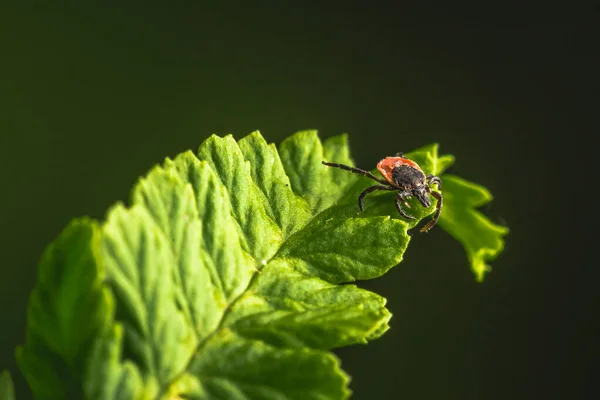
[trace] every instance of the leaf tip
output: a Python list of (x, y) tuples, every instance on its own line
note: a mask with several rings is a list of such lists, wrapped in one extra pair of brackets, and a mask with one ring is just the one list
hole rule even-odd
[(328, 138), (324, 141), (326, 145), (327, 144), (334, 144), (334, 143), (340, 146), (345, 146), (348, 144), (349, 140), (349, 136), (347, 133), (343, 133)]
[(105, 221), (110, 221), (111, 217), (116, 215), (120, 215), (125, 212), (126, 212), (127, 208), (125, 204), (121, 201), (118, 201), (110, 207), (108, 209), (105, 216)]
[(7, 400), (15, 400), (14, 386), (10, 372), (8, 370), (4, 370), (0, 372), (0, 399)]
[(311, 141), (318, 140), (318, 130), (314, 129), (305, 129), (307, 130), (302, 130), (298, 131), (283, 141), (291, 140), (301, 142), (306, 141)]
[(249, 137), (260, 139), (265, 139), (259, 130), (255, 130), (246, 136)]
[(492, 271), (492, 267), (485, 263), (486, 258), (482, 251), (480, 251), (473, 257), (472, 264), (472, 269), (474, 273), (477, 282), (482, 283), (486, 274)]

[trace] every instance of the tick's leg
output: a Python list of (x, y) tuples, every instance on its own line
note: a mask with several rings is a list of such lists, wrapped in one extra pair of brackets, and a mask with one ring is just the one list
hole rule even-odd
[(433, 217), (420, 231), (421, 232), (426, 232), (430, 230), (431, 228), (437, 224), (441, 211), (443, 204), (443, 196), (438, 192), (430, 192), (432, 196), (436, 198), (437, 200), (436, 211)]
[(410, 196), (410, 192), (399, 192), (396, 197), (395, 200), (396, 207), (399, 214), (408, 219), (416, 219), (415, 217), (408, 214), (403, 210), (401, 202), (407, 205), (406, 201), (406, 197)]
[(378, 178), (370, 172), (359, 168), (351, 167), (346, 165), (334, 163), (330, 163), (323, 161), (321, 163), (327, 166), (334, 167), (349, 171), (353, 173), (359, 174), (365, 176), (383, 184), (388, 185), (388, 182), (383, 179)]
[(439, 191), (442, 187), (442, 183), (440, 178), (431, 174), (428, 174), (426, 178), (429, 185), (436, 184)]
[(363, 209), (363, 205), (364, 197), (371, 192), (379, 190), (388, 191), (398, 190), (398, 189), (388, 185), (385, 186), (381, 185), (376, 185), (367, 188), (360, 194), (358, 199), (359, 207), (359, 208), (362, 213)]

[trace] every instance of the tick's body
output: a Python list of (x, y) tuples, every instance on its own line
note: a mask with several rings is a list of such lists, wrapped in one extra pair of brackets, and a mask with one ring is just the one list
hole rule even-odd
[(409, 191), (412, 187), (413, 182), (420, 181), (426, 177), (418, 164), (411, 160), (401, 157), (386, 157), (377, 164), (377, 168), (379, 171), (389, 184), (400, 187), (400, 185)]
[(425, 175), (417, 163), (404, 157), (402, 153), (398, 153), (396, 157), (387, 157), (379, 162), (377, 168), (385, 180), (378, 178), (370, 172), (365, 170), (340, 164), (323, 162), (324, 165), (339, 168), (368, 177), (382, 184), (376, 185), (367, 188), (358, 196), (359, 210), (363, 211), (363, 201), (365, 196), (370, 193), (378, 190), (391, 191), (397, 191), (395, 203), (398, 211), (403, 217), (411, 219), (416, 219), (404, 211), (402, 204), (408, 208), (410, 207), (406, 200), (414, 195), (424, 207), (431, 207), (431, 202), (429, 197), (429, 193), (438, 200), (435, 213), (432, 219), (421, 230), (421, 232), (426, 232), (436, 224), (440, 216), (443, 200), (442, 195), (438, 192), (431, 191), (430, 184), (436, 184), (441, 190), (441, 181), (439, 177), (432, 175)]

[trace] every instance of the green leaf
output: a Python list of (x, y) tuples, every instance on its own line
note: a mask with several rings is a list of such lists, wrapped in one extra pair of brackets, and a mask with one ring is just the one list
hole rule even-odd
[[(190, 372), (199, 381), (200, 389), (187, 394), (193, 398), (222, 399), (287, 399), (298, 400), (347, 398), (350, 394), (347, 388), (348, 378), (339, 368), (337, 360), (329, 353), (302, 348), (283, 349), (270, 346), (261, 342), (240, 337), (224, 331), (214, 337), (204, 346), (202, 354), (192, 366)], [(303, 373), (293, 373), (294, 369)]]
[[(73, 222), (48, 249), (40, 264), (40, 277), (30, 303), (26, 345), (18, 350), (19, 364), (37, 398), (136, 399), (250, 399), (338, 399), (349, 397), (348, 379), (329, 349), (375, 340), (389, 328), (390, 315), (383, 297), (345, 282), (378, 277), (400, 262), (411, 238), (407, 231), (418, 222), (405, 221), (397, 215), (389, 193), (372, 195), (364, 214), (358, 211), (356, 195), (372, 182), (349, 172), (321, 165), (322, 160), (352, 165), (345, 134), (321, 143), (315, 131), (302, 131), (283, 141), (279, 149), (265, 141), (257, 131), (237, 142), (230, 135), (222, 138), (213, 135), (200, 146), (197, 156), (188, 151), (155, 167), (133, 187), (130, 205), (118, 204), (110, 209), (102, 225), (86, 219)], [(437, 144), (415, 151), (414, 156), (426, 170), (439, 173), (453, 162), (452, 156), (437, 157)], [(419, 220), (434, 212), (414, 204), (413, 213)]]
[(316, 276), (333, 283), (339, 283), (378, 277), (400, 262), (409, 241), (405, 223), (389, 217), (357, 217), (354, 206), (346, 206), (332, 208), (320, 214), (304, 229), (291, 237), (282, 247), (275, 260), (283, 259), (295, 269), (308, 275)]
[(110, 331), (104, 332), (95, 342), (90, 350), (89, 361), (85, 371), (84, 384), (85, 399), (151, 399), (158, 389), (150, 385), (144, 386), (140, 367), (135, 363), (124, 357), (123, 350), (124, 345), (123, 336), (123, 325), (115, 324)]
[(240, 228), (245, 250), (256, 259), (263, 260), (270, 258), (277, 250), (278, 245), (282, 239), (281, 229), (269, 212), (270, 207), (260, 194), (260, 189), (257, 184), (252, 178), (251, 170), (254, 166), (244, 158), (241, 150), (231, 135), (221, 138), (213, 135), (201, 145), (197, 156), (202, 160), (206, 160), (216, 173), (220, 182), (227, 191), (231, 201), (232, 213)]
[(157, 226), (146, 209), (136, 203), (131, 209), (126, 209), (122, 206), (117, 206), (110, 212), (104, 228), (105, 235), (102, 245), (102, 256), (106, 265), (107, 279), (117, 304), (116, 319), (122, 323), (124, 332), (124, 346), (130, 352), (129, 356), (137, 365), (151, 387), (172, 379), (184, 366), (189, 353), (193, 351), (196, 344), (193, 327), (186, 319), (177, 302), (177, 294), (174, 268), (177, 259), (171, 247), (173, 243)]
[(17, 360), (37, 399), (64, 398), (76, 398), (82, 395), (81, 380), (87, 354), (93, 340), (107, 328), (110, 322), (113, 307), (111, 294), (102, 284), (102, 267), (99, 261), (100, 228), (96, 223), (88, 219), (79, 219), (70, 223), (54, 242), (46, 250), (41, 258), (37, 285), (31, 295), (27, 317), (27, 329), (26, 344), (17, 348)]
[(311, 214), (307, 202), (302, 198), (294, 195), (291, 186), (276, 148), (273, 144), (268, 145), (260, 133), (254, 132), (237, 142), (244, 156), (251, 166), (250, 172), (253, 180), (258, 186), (264, 204), (270, 217), (275, 221), (285, 237), (303, 227), (308, 221)]
[(328, 349), (340, 347), (356, 343), (364, 343), (381, 335), (388, 329), (388, 322), (392, 314), (384, 307), (387, 300), (371, 292), (360, 289), (353, 285), (335, 285), (300, 271), (284, 260), (278, 259), (271, 262), (268, 267), (263, 269), (254, 286), (255, 290), (245, 293), (234, 306), (228, 320), (230, 329), (247, 338), (258, 339), (277, 347)]
[(284, 140), (281, 144), (279, 150), (280, 156), (294, 192), (304, 198), (309, 204), (315, 215), (334, 204), (344, 195), (344, 189), (357, 180), (356, 176), (338, 169), (324, 167), (321, 162), (325, 160), (332, 162), (353, 165), (353, 161), (350, 159), (346, 142), (346, 135), (331, 138), (322, 144), (317, 135), (317, 131), (302, 131)]
[(475, 209), (489, 203), (492, 199), (491, 193), (484, 187), (450, 174), (442, 173), (454, 163), (454, 157), (450, 155), (438, 156), (438, 144), (429, 144), (406, 155), (420, 164), (425, 173), (430, 173), (442, 177), (444, 203), (439, 221), (439, 225), (453, 237), (463, 245), (472, 269), (478, 281), (483, 281), (484, 275), (492, 268), (485, 263), (494, 260), (502, 251), (504, 247), (503, 237), (509, 232), (508, 228), (493, 223), (484, 215)]
[(488, 190), (481, 186), (453, 175), (445, 175), (443, 179), (444, 191), (444, 208), (440, 218), (440, 225), (452, 236), (462, 244), (465, 249), (473, 271), (478, 281), (482, 281), (486, 272), (492, 269), (485, 263), (495, 259), (502, 251), (504, 247), (503, 237), (509, 232), (508, 228), (493, 223), (485, 216), (475, 209), (486, 204), (492, 200), (492, 196)]
[(16, 400), (13, 383), (10, 374), (8, 370), (4, 370), (0, 372), (0, 399), (7, 400)]

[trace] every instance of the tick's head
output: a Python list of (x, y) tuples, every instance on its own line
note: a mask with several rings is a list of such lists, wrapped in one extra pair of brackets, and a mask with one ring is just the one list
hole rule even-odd
[(431, 206), (431, 201), (430, 199), (428, 187), (425, 185), (420, 185), (422, 186), (417, 186), (412, 189), (412, 195), (418, 199), (419, 201), (423, 206), (423, 207), (427, 208)]

